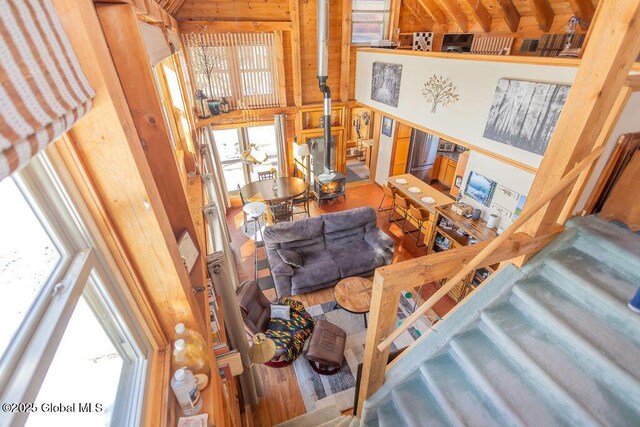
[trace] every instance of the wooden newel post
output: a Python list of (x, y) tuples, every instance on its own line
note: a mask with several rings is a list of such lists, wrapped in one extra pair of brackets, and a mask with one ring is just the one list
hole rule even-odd
[(385, 279), (384, 273), (379, 268), (374, 275), (371, 306), (365, 349), (359, 393), (357, 413), (361, 416), (364, 401), (381, 387), (384, 381), (389, 352), (389, 346), (382, 351), (377, 350), (378, 344), (384, 340), (394, 328), (397, 317), (397, 310), (400, 300), (400, 293), (389, 279)]

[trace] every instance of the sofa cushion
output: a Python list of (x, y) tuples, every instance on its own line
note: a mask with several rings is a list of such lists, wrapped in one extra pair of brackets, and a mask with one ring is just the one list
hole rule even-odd
[(362, 226), (353, 228), (331, 232), (329, 233), (325, 233), (325, 239), (326, 247), (329, 248), (336, 246), (344, 245), (345, 244), (364, 240), (365, 232), (365, 228)]
[(313, 238), (304, 240), (281, 243), (280, 246), (281, 249), (293, 250), (297, 252), (301, 255), (309, 253), (314, 253), (325, 249), (325, 240), (323, 234), (321, 234)]
[[(264, 241), (267, 249), (276, 249), (280, 248), (282, 244), (293, 242), (301, 242), (301, 245), (306, 246), (306, 241), (322, 235), (323, 231), (323, 220), (321, 216), (319, 217), (306, 218), (300, 220), (277, 223), (266, 227), (264, 231)], [(285, 249), (290, 249), (295, 246), (288, 245)]]
[(296, 252), (291, 250), (283, 249), (278, 249), (277, 252), (285, 263), (294, 268), (299, 268), (303, 266), (303, 261), (300, 255)]
[(319, 255), (314, 261), (309, 261), (309, 258), (305, 258), (305, 262), (304, 266), (295, 270), (295, 274), (291, 278), (292, 288), (299, 290), (320, 284), (340, 279), (340, 272), (338, 266), (334, 260), (330, 259), (329, 254)]
[(326, 234), (344, 230), (368, 226), (367, 229), (375, 226), (377, 218), (374, 209), (369, 207), (363, 207), (339, 212), (320, 215), (324, 222), (324, 233)]
[(337, 265), (342, 278), (358, 275), (369, 272), (385, 264), (384, 256), (370, 246), (367, 242), (362, 240), (358, 242), (354, 242), (334, 247), (328, 249)]

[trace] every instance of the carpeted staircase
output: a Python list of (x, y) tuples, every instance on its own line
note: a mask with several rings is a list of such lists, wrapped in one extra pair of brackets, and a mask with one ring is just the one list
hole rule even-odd
[(447, 319), (436, 324), (433, 332), (422, 338), (418, 345), (387, 372), (385, 385), (365, 402), (362, 419), (365, 426), (418, 426), (463, 425), (479, 426), (516, 425), (547, 426), (562, 425), (587, 425), (640, 426), (640, 316), (627, 308), (627, 303), (640, 284), (640, 238), (626, 230), (592, 217), (572, 219), (561, 235), (521, 269), (510, 266), (498, 273), (481, 289), (453, 312)]

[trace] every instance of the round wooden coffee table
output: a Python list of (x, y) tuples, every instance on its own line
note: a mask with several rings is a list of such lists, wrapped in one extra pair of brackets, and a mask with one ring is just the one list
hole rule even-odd
[(364, 315), (364, 319), (365, 329), (367, 326), (367, 314), (370, 309), (372, 290), (373, 283), (369, 280), (361, 277), (348, 277), (338, 282), (334, 289), (334, 296), (337, 303), (340, 307), (352, 313)]

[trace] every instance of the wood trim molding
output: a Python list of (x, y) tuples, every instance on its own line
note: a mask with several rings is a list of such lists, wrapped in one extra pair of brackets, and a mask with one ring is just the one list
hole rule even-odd
[(537, 168), (491, 151), (473, 144), (466, 142), (454, 137), (418, 124), (413, 123), (394, 115), (376, 108), (361, 101), (360, 104), (374, 111), (378, 114), (392, 118), (398, 122), (403, 123), (409, 126), (440, 137), (459, 145), (463, 146), (469, 149), (511, 165), (528, 172), (535, 174), (537, 170)]
[(191, 20), (189, 21), (180, 21), (178, 25), (181, 32), (215, 33), (236, 32), (248, 33), (261, 32), (292, 31), (292, 22), (288, 21), (217, 21)]
[(569, 58), (535, 57), (510, 55), (506, 56), (494, 55), (460, 54), (441, 52), (428, 52), (404, 50), (363, 47), (358, 49), (358, 52), (382, 53), (386, 54), (431, 57), (441, 59), (448, 59), (468, 61), (486, 61), (503, 63), (524, 64), (551, 66), (563, 66), (578, 67), (581, 59)]

